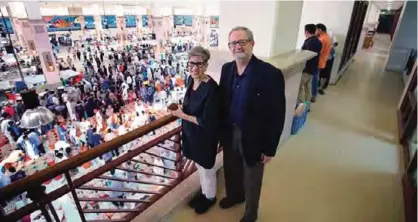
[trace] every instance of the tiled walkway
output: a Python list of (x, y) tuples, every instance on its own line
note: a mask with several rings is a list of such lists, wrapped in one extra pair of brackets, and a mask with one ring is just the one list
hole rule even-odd
[[(379, 36), (373, 50), (359, 52), (353, 64), (335, 86), (331, 86), (325, 96), (320, 96), (313, 106), (307, 124), (298, 135), (292, 137), (278, 152), (276, 157), (266, 168), (260, 207), (259, 222), (403, 222), (403, 204), (401, 184), (401, 177), (403, 166), (402, 153), (396, 144), (397, 127), (396, 122), (396, 107), (402, 91), (402, 84), (400, 74), (384, 72), (383, 67), (386, 57), (389, 40), (389, 36)], [(243, 206), (238, 206), (228, 210), (222, 210), (217, 206), (204, 215), (197, 216), (190, 208), (182, 206), (163, 221), (170, 222), (238, 222), (243, 212)], [(223, 179), (219, 183), (218, 199), (224, 196)], [(223, 177), (222, 171), (218, 178)]]

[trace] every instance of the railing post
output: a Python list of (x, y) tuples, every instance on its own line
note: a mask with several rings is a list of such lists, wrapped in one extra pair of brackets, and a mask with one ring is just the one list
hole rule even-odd
[(47, 205), (53, 216), (55, 220), (56, 221), (60, 221), (60, 220), (57, 213), (54, 208), (51, 202), (50, 201)]
[[(34, 186), (32, 189), (28, 189), (28, 196), (31, 200), (37, 204), (40, 209), (42, 213), (42, 214), (47, 222), (53, 222), (53, 221), (50, 215), (46, 206), (47, 205), (45, 199), (45, 187), (44, 187), (41, 185), (36, 185), (38, 186)], [(55, 220), (59, 221), (58, 217), (52, 205), (49, 205), (50, 210), (53, 215)]]
[(75, 190), (75, 187), (71, 179), (71, 177), (68, 171), (64, 173), (65, 176), (69, 187), (73, 197), (82, 222), (86, 222), (85, 216), (83, 212), (82, 207), (81, 207), (79, 199)]

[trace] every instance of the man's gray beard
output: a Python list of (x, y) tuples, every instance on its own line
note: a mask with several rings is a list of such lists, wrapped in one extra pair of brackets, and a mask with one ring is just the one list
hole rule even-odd
[(241, 53), (235, 53), (234, 56), (237, 60), (241, 60), (246, 58), (246, 54), (243, 52), (239, 52)]

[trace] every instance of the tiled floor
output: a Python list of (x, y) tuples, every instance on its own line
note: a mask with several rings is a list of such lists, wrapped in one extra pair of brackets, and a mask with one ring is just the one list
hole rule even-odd
[[(379, 36), (373, 50), (359, 52), (354, 62), (337, 84), (329, 88), (326, 95), (318, 98), (318, 102), (313, 105), (307, 124), (298, 135), (291, 137), (279, 151), (273, 161), (267, 165), (260, 206), (259, 222), (404, 222), (401, 183), (400, 179), (402, 171), (402, 154), (396, 143), (397, 126), (396, 121), (396, 108), (402, 89), (400, 74), (383, 72), (383, 67), (386, 57), (389, 41), (388, 36)], [(204, 215), (196, 216), (193, 211), (185, 206), (182, 206), (163, 221), (172, 222), (196, 221), (201, 222), (231, 222), (239, 220), (243, 212), (243, 206), (238, 206), (228, 210), (222, 210), (217, 206)], [(224, 195), (223, 180), (219, 184), (218, 199)], [(223, 177), (220, 171), (219, 179)]]

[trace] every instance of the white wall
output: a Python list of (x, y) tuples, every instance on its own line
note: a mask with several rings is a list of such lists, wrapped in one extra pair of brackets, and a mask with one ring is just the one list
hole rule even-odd
[(28, 16), (26, 12), (25, 6), (23, 2), (10, 2), (8, 3), (11, 11), (11, 13), (13, 17), (22, 18), (28, 18)]
[(369, 2), (368, 13), (366, 15), (365, 24), (375, 25), (379, 20), (380, 12), (380, 8), (373, 2)]
[(274, 32), (270, 56), (273, 57), (283, 53), (289, 52), (294, 50), (297, 43), (298, 33), (304, 1), (280, 1), (276, 6), (276, 19), (274, 19), (275, 23), (273, 28)]
[(219, 50), (228, 50), (228, 36), (231, 29), (237, 26), (245, 26), (253, 31), (255, 41), (254, 54), (261, 57), (269, 57), (271, 49), (271, 45), (273, 37), (273, 32), (276, 8), (277, 2), (273, 1), (220, 1), (219, 6), (220, 17), (219, 24)]
[(43, 16), (51, 16), (60, 15), (64, 16), (65, 15), (69, 15), (69, 11), (67, 7), (41, 7), (40, 9), (42, 17)]
[(304, 1), (302, 12), (302, 16), (300, 21), (299, 32), (296, 48), (300, 49), (305, 39), (304, 32), (304, 27), (306, 24), (313, 23), (313, 24), (322, 23), (326, 26), (328, 30), (332, 32), (335, 37), (337, 38), (339, 45), (336, 49), (336, 57), (333, 66), (330, 83), (336, 83), (338, 76), (338, 68), (340, 64), (347, 33), (349, 27), (352, 11), (353, 11), (354, 1)]
[(398, 24), (398, 27), (394, 36), (393, 43), (392, 42), (393, 47), (408, 48), (412, 48), (416, 49), (417, 47), (417, 1), (407, 1), (403, 15)]
[(391, 46), (386, 66), (386, 70), (397, 71), (403, 71), (404, 67), (406, 64), (407, 54), (409, 51), (409, 49), (417, 49), (417, 1), (407, 1), (404, 7), (395, 32)]

